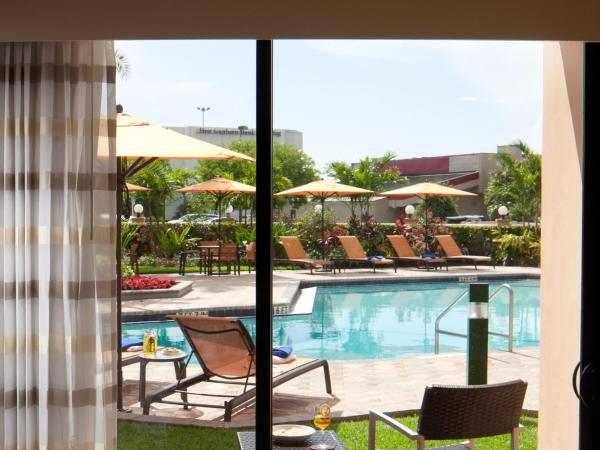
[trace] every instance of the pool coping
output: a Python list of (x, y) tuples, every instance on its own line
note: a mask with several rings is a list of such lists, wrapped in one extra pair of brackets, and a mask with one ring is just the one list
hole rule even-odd
[[(303, 289), (323, 287), (336, 287), (371, 284), (407, 284), (425, 281), (429, 283), (460, 282), (479, 282), (505, 280), (540, 279), (540, 273), (532, 273), (505, 272), (501, 273), (442, 274), (432, 277), (425, 274), (405, 277), (383, 278), (375, 276), (356, 278), (342, 277), (335, 279), (312, 279), (290, 280), (283, 293), (276, 301), (273, 307), (273, 315), (280, 316), (302, 314), (311, 314), (304, 309), (296, 313), (295, 309)], [(150, 313), (145, 311), (122, 313), (122, 323), (155, 322), (165, 320), (167, 315), (180, 314), (194, 314), (212, 317), (254, 317), (256, 311), (255, 306), (228, 306), (224, 307), (179, 308), (158, 311)]]

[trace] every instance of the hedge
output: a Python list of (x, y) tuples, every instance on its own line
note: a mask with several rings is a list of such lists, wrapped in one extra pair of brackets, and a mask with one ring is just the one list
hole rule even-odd
[[(500, 229), (494, 225), (467, 225), (453, 224), (447, 226), (459, 246), (467, 250), (470, 255), (487, 255), (493, 257), (499, 264), (539, 266), (539, 255), (533, 253), (523, 254), (524, 250), (513, 250), (507, 251), (494, 241), (498, 233), (522, 236), (528, 227), (516, 224), (510, 227), (504, 227)], [(221, 236), (224, 242), (235, 242), (239, 244), (254, 240), (254, 224), (221, 224)], [(385, 235), (396, 233), (396, 224), (380, 223), (377, 227), (379, 238), (369, 243), (363, 243), (368, 253), (372, 255), (377, 254), (388, 255), (392, 253)], [(175, 225), (151, 223), (142, 226), (146, 244), (143, 253), (148, 254), (160, 254), (160, 249), (155, 237), (158, 227), (172, 227), (178, 230), (184, 229), (184, 225)], [(280, 258), (284, 256), (279, 240), (279, 236), (299, 234), (297, 224), (274, 222), (274, 243), (275, 257)], [(218, 224), (193, 224), (187, 237), (202, 240), (217, 240)], [(308, 251), (311, 238), (301, 234)], [(338, 224), (339, 229), (347, 229), (346, 224)], [(539, 243), (539, 228), (536, 235)], [(319, 237), (311, 237), (313, 242)]]

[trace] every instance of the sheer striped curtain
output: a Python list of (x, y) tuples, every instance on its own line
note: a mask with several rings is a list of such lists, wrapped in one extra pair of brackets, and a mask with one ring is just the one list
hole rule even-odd
[(113, 43), (104, 41), (75, 41), (47, 43), (0, 43), (0, 422), (0, 449), (99, 449), (116, 447), (116, 389), (115, 238), (115, 170), (115, 63)]

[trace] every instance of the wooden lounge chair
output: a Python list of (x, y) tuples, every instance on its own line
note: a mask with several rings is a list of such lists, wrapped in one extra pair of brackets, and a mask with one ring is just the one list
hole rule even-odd
[(362, 265), (366, 265), (372, 268), (374, 273), (377, 267), (386, 267), (393, 266), (396, 271), (396, 263), (394, 260), (385, 258), (383, 259), (370, 259), (366, 254), (359, 240), (354, 236), (337, 236), (344, 249), (347, 256), (344, 260), (353, 263), (358, 263)]
[(304, 249), (300, 240), (297, 236), (282, 236), (280, 239), (288, 259), (279, 259), (275, 261), (278, 263), (287, 263), (301, 266), (310, 269), (310, 273), (312, 274), (314, 269), (322, 269), (329, 265), (329, 261), (317, 260), (309, 258)]
[(451, 235), (439, 235), (435, 237), (445, 254), (447, 261), (459, 261), (470, 262), (474, 264), (475, 270), (477, 270), (477, 263), (485, 263), (492, 264), (495, 270), (495, 262), (492, 257), (484, 256), (465, 255), (461, 250)]
[[(202, 373), (188, 377), (147, 396), (142, 402), (143, 414), (149, 414), (150, 404), (157, 402), (187, 406), (224, 408), (224, 421), (231, 421), (233, 410), (254, 398), (256, 394), (255, 384), (250, 380), (255, 374), (256, 364), (254, 342), (240, 319), (230, 318), (173, 315), (167, 317), (176, 321), (182, 331), (202, 369)], [(276, 366), (282, 371), (273, 377), (273, 388), (278, 386), (305, 373), (323, 367), (327, 394), (332, 394), (328, 361), (319, 359), (297, 358), (294, 362)], [(237, 395), (220, 395), (189, 392), (188, 388), (197, 384), (210, 382), (241, 385), (244, 389)], [(176, 393), (191, 396), (193, 395), (230, 398), (221, 404), (208, 404), (194, 403), (186, 401), (165, 400), (164, 398)]]
[(246, 250), (244, 260), (248, 267), (248, 271), (250, 274), (252, 267), (256, 268), (256, 243), (252, 242), (251, 242), (246, 245)]
[[(391, 244), (397, 256), (389, 258), (397, 262), (402, 262), (414, 265), (418, 267), (424, 267), (428, 270), (436, 267), (444, 263), (448, 271), (448, 264), (446, 260), (442, 258), (423, 258), (415, 255), (415, 254), (409, 243), (403, 235), (386, 235)], [(396, 272), (396, 264), (394, 268)]]
[(380, 420), (416, 443), (417, 450), (425, 450), (425, 440), (455, 440), (470, 439), (467, 442), (450, 446), (436, 447), (428, 447), (429, 450), (439, 449), (454, 450), (471, 450), (475, 447), (473, 439), (477, 438), (507, 434), (511, 434), (511, 450), (519, 450), (519, 434), (524, 428), (519, 424), (527, 383), (521, 380), (504, 383), (472, 386), (429, 386), (425, 389), (416, 432), (392, 418), (378, 411), (369, 411), (369, 450), (375, 450), (376, 421)]

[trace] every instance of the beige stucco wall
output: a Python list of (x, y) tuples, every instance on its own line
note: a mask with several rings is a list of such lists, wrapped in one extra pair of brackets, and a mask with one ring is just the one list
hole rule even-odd
[(544, 49), (544, 91), (542, 228), (541, 333), (539, 450), (572, 449), (577, 448), (578, 434), (578, 404), (571, 388), (571, 373), (579, 358), (580, 319), (581, 197), (582, 175), (581, 171), (582, 145), (582, 45), (578, 43), (546, 43)]

